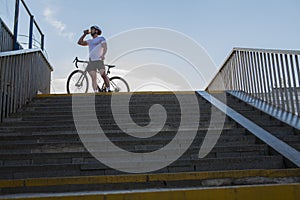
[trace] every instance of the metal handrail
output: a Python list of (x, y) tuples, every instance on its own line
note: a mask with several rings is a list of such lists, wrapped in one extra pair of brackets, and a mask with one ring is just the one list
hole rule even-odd
[(43, 51), (44, 49), (44, 40), (45, 36), (41, 30), (41, 29), (38, 24), (34, 18), (34, 17), (27, 6), (24, 0), (16, 0), (15, 9), (15, 13), (14, 30), (14, 50), (18, 50), (17, 40), (18, 32), (18, 26), (19, 10), (20, 2), (21, 2), (30, 18), (29, 33), (29, 40), (28, 44), (29, 48), (32, 48), (33, 30), (33, 29), (34, 24), (36, 28), (41, 36), (41, 40), (40, 44), (42, 45), (40, 47)]
[[(35, 38), (33, 35), (32, 41), (40, 45), (42, 44), (36, 39)], [(18, 34), (18, 37), (24, 37), (29, 38), (29, 36), (27, 35), (22, 34)], [(30, 44), (28, 42), (24, 44)]]
[[(276, 50), (244, 48), (234, 48), (227, 57), (220, 69), (206, 89), (207, 91), (222, 90), (231, 90), (242, 91), (262, 100), (268, 103), (284, 110), (300, 116), (300, 107), (299, 103), (300, 97), (300, 67), (299, 63), (300, 55), (300, 51), (294, 50)], [(219, 87), (221, 81), (223, 81), (224, 88)]]
[[(40, 42), (33, 37), (32, 41), (34, 42), (32, 45), (32, 47), (36, 48), (40, 48), (41, 44)], [(43, 51), (44, 52), (47, 59), (48, 59), (48, 54), (46, 50), (44, 48)], [(28, 45), (29, 47), (29, 43), (27, 42), (20, 42), (20, 44), (24, 45)], [(29, 36), (21, 34), (17, 35), (19, 36), (29, 38)], [(34, 44), (36, 43), (39, 45)]]

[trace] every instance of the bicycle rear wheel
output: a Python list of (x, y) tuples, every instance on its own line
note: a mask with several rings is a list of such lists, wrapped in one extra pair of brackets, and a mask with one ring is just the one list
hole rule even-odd
[[(116, 76), (109, 78), (110, 82), (110, 88), (112, 92), (128, 92), (130, 91), (128, 83), (127, 83), (123, 78)], [(102, 88), (105, 88), (105, 85), (103, 84)]]
[(87, 93), (89, 84), (87, 76), (85, 72), (81, 70), (74, 70), (69, 76), (67, 82), (67, 91), (69, 94), (78, 93)]

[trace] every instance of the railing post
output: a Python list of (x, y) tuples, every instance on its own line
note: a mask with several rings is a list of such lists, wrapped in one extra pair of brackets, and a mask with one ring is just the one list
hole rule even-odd
[(28, 48), (31, 49), (32, 48), (33, 38), (33, 29), (34, 21), (34, 17), (32, 14), (30, 17), (29, 35), (29, 43)]
[(290, 103), (288, 93), (287, 89), (288, 91), (287, 85), (288, 85), (287, 83), (285, 69), (284, 58), (284, 54), (281, 53), (280, 56), (281, 69), (283, 82), (283, 88), (285, 96), (284, 99), (285, 97), (284, 101), (285, 105), (284, 103), (286, 109), (289, 110), (290, 110)]
[(45, 38), (44, 34), (41, 34), (41, 49), (44, 50), (44, 36)]
[[(289, 102), (291, 103), (291, 107), (290, 107), (293, 114), (295, 113), (295, 106), (294, 101), (292, 81), (291, 82), (292, 77), (290, 71), (291, 73), (290, 69), (291, 71), (290, 65), (288, 60), (289, 58), (287, 54), (285, 54), (285, 61), (286, 77), (287, 81), (286, 82), (289, 95), (289, 100), (290, 98)], [(292, 62), (292, 60), (289, 61)], [(292, 74), (294, 75), (293, 72)]]
[(273, 105), (276, 105), (276, 100), (274, 90), (274, 80), (273, 82), (274, 74), (275, 74), (273, 69), (272, 66), (273, 66), (271, 62), (271, 57), (270, 53), (267, 53), (267, 57), (268, 67), (269, 72), (268, 73), (270, 82), (269, 85), (269, 90), (271, 101)]
[(230, 76), (231, 80), (229, 80), (230, 86), (230, 90), (234, 90), (234, 86), (235, 82), (233, 81), (234, 73), (234, 68), (233, 70), (234, 64), (234, 55), (233, 55), (231, 60), (230, 61)]
[(251, 62), (252, 71), (253, 75), (252, 75), (254, 83), (253, 95), (256, 97), (257, 97), (258, 91), (258, 86), (259, 88), (257, 78), (256, 62), (255, 52), (250, 52), (250, 56)]
[(284, 93), (283, 95), (284, 91), (282, 85), (281, 78), (280, 65), (279, 54), (277, 53), (275, 54), (276, 64), (277, 76), (278, 88), (280, 96), (280, 98), (278, 98), (280, 103), (279, 104), (278, 106), (281, 108), (284, 108), (285, 110), (285, 107), (283, 103), (284, 101)]
[(248, 69), (249, 85), (249, 93), (253, 95), (254, 93), (254, 88), (255, 88), (254, 84), (255, 80), (254, 76), (253, 67), (251, 63), (252, 61), (251, 57), (251, 53), (250, 52), (246, 52), (247, 67)]
[[(293, 87), (292, 91), (294, 94), (295, 98), (294, 107), (294, 111), (298, 113), (296, 114), (299, 114), (299, 101), (297, 88), (297, 84), (296, 75), (295, 75), (297, 72), (295, 68), (294, 60), (293, 57), (295, 56), (291, 55), (293, 54), (289, 55), (290, 59), (291, 67), (291, 74), (293, 78)], [(297, 55), (295, 55), (296, 58)], [(297, 68), (297, 65), (296, 66)], [(299, 80), (298, 81), (299, 83)]]
[(255, 60), (254, 59), (255, 65), (254, 63), (255, 69), (255, 74), (257, 79), (256, 83), (257, 81), (256, 96), (256, 97), (261, 98), (261, 81), (260, 77), (259, 62), (259, 53), (257, 52), (253, 52), (253, 56)]
[(264, 57), (264, 53), (262, 51), (260, 54), (259, 52), (260, 62), (261, 78), (261, 82), (262, 92), (263, 90), (262, 94), (264, 101), (268, 101), (267, 92), (266, 80), (265, 71)]
[(239, 82), (240, 80), (238, 76), (239, 75), (238, 72), (238, 65), (239, 67), (238, 61), (239, 63), (238, 56), (238, 51), (236, 51), (235, 54), (235, 62), (234, 67), (235, 79), (236, 85), (235, 90), (239, 90), (240, 89), (239, 86)]
[(236, 71), (239, 82), (238, 86), (238, 90), (244, 91), (243, 90), (244, 88), (243, 87), (244, 83), (242, 82), (244, 81), (243, 78), (243, 74), (241, 66), (242, 66), (242, 60), (241, 55), (242, 51), (237, 51), (237, 66)]
[(14, 26), (14, 33), (13, 44), (13, 48), (14, 50), (18, 50), (19, 48), (19, 46), (17, 42), (18, 28), (19, 12), (19, 10), (20, 0), (16, 0), (15, 3), (15, 11)]
[[(296, 96), (297, 100), (296, 98), (297, 105), (296, 103), (297, 108), (298, 116), (300, 116), (300, 104), (298, 98), (298, 93), (297, 89), (300, 88), (300, 86), (299, 75), (298, 77), (298, 84), (295, 85)], [(297, 72), (297, 74), (300, 75), (300, 71), (299, 67), (300, 68), (298, 59), (298, 55), (295, 55), (295, 69)]]

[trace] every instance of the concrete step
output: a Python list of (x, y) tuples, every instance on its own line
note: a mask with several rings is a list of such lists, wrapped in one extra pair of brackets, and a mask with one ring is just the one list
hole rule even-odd
[[(5, 132), (0, 132), (0, 140), (3, 136), (3, 140), (7, 137), (22, 137), (20, 136), (29, 137), (40, 137), (47, 136), (51, 137), (60, 136), (64, 137), (66, 135), (71, 135), (78, 136), (78, 134), (77, 130), (59, 130), (45, 131), (41, 130), (33, 131), (34, 130), (28, 131), (19, 131), (8, 128), (7, 127)], [(223, 129), (217, 128), (211, 128), (210, 131), (212, 132), (233, 135), (238, 134), (250, 134), (245, 129), (240, 127), (236, 127), (232, 128), (232, 127), (225, 126)], [(178, 129), (176, 128), (169, 127), (162, 130), (154, 129), (147, 130), (147, 133), (155, 133), (166, 134), (166, 136), (172, 135), (178, 131)], [(112, 137), (124, 136), (124, 132), (118, 129), (119, 130), (110, 129), (112, 130), (105, 130), (105, 133)], [(199, 127), (197, 132), (204, 134), (208, 131), (207, 127)], [(183, 127), (182, 132), (186, 132), (187, 134), (196, 131), (190, 128), (184, 128)], [(92, 128), (91, 130), (87, 130), (86, 129), (85, 134), (95, 134), (95, 132)], [(132, 133), (141, 133), (141, 131), (140, 130), (136, 130), (131, 132)]]
[[(4, 133), (0, 133), (0, 142), (19, 142), (24, 141), (25, 144), (28, 141), (36, 142), (41, 141), (55, 141), (59, 140), (60, 141), (65, 140), (69, 141), (78, 140), (79, 138), (77, 131), (53, 131), (51, 132), (24, 132)], [(211, 133), (217, 133), (215, 134), (221, 133), (221, 135), (233, 136), (242, 135), (247, 135), (246, 130), (242, 128), (235, 128), (233, 129), (220, 129), (210, 130)], [(124, 137), (125, 133), (121, 130), (115, 131), (112, 130), (108, 131), (106, 130), (105, 132), (109, 138), (115, 138)], [(153, 132), (148, 131), (147, 133), (156, 133), (163, 137), (169, 138), (173, 138), (177, 131), (175, 130), (167, 130), (165, 131), (161, 131), (158, 133), (153, 131)], [(202, 129), (197, 131), (197, 135), (203, 135), (207, 134), (208, 129)], [(183, 135), (189, 135), (195, 131), (193, 130), (183, 130)], [(91, 135), (90, 138), (97, 135), (92, 131), (90, 132), (85, 132), (86, 135)], [(141, 131), (131, 132), (132, 133), (142, 133)]]
[[(0, 153), (0, 166), (12, 166), (38, 164), (77, 164), (81, 163), (95, 162), (96, 160), (87, 150), (83, 149), (83, 151), (54, 152), (42, 152), (38, 153), (33, 152), (11, 153)], [(268, 146), (264, 145), (250, 145), (246, 146), (234, 146), (236, 147), (228, 146), (217, 146), (204, 158), (223, 158), (242, 157), (267, 156), (269, 152)], [(199, 147), (195, 146), (188, 149), (180, 159), (198, 159)], [(176, 149), (165, 151), (166, 154), (172, 154)], [(111, 154), (115, 154), (117, 152), (111, 152)], [(133, 147), (132, 151), (136, 150)], [(101, 153), (99, 150), (97, 153)]]
[[(31, 122), (32, 123), (37, 122), (35, 123), (42, 122), (40, 123), (49, 122), (60, 122), (65, 120), (67, 122), (74, 121), (73, 113), (62, 112), (58, 113), (45, 113), (41, 114), (33, 113), (24, 114), (15, 118), (11, 117), (3, 122), (0, 127), (2, 126), (9, 125), (12, 123), (18, 124), (19, 123)], [(145, 111), (138, 113), (116, 113), (112, 114), (111, 112), (104, 112), (97, 111), (93, 114), (85, 113), (85, 111), (82, 111), (81, 114), (76, 115), (76, 118), (79, 119), (85, 120), (93, 118), (95, 116), (97, 116), (99, 120), (113, 120), (115, 117), (127, 119), (128, 118), (140, 120), (149, 121), (150, 117), (149, 112)], [(212, 121), (212, 116), (211, 112), (206, 113), (202, 112), (197, 112), (195, 113), (189, 113), (188, 117), (194, 120), (198, 118), (202, 121)], [(172, 112), (174, 113), (167, 112), (167, 120), (180, 120), (182, 113), (180, 112)], [(214, 113), (213, 119), (230, 120), (230, 118), (225, 116), (224, 114)], [(162, 113), (154, 113), (150, 115), (154, 118), (161, 117)]]
[[(50, 113), (38, 114), (30, 113), (26, 114), (26, 113), (21, 115), (23, 116), (18, 117), (19, 121), (52, 121), (50, 122), (62, 121), (67, 120), (65, 121), (73, 120), (73, 115), (70, 113), (68, 114), (64, 112), (60, 112), (62, 113), (48, 114)], [(131, 113), (130, 116), (132, 119), (138, 118), (142, 120), (149, 120), (149, 114), (144, 112), (142, 113)], [(205, 113), (201, 112), (200, 115), (200, 119), (203, 120), (207, 120), (207, 121), (211, 120), (211, 113)], [(168, 113), (169, 117), (174, 118), (179, 118), (181, 117), (181, 113), (173, 112), (175, 113)], [(101, 116), (101, 118), (112, 118), (111, 114), (108, 114), (102, 113), (97, 116)], [(77, 117), (80, 119), (85, 119), (93, 117), (90, 115), (81, 114), (81, 115)], [(218, 114), (218, 113), (214, 115), (219, 118), (224, 118), (228, 121), (228, 117), (227, 117), (223, 114)], [(192, 113), (191, 112), (189, 117), (194, 118), (199, 115), (197, 115)], [(157, 117), (161, 116), (161, 114), (153, 114), (152, 117)], [(129, 115), (125, 114), (118, 114), (118, 115), (126, 117)]]
[(203, 199), (219, 199), (224, 196), (228, 199), (242, 200), (246, 199), (260, 199), (263, 193), (264, 199), (281, 199), (279, 198), (273, 198), (284, 196), (286, 200), (295, 200), (300, 198), (298, 193), (292, 193), (289, 191), (298, 191), (300, 188), (300, 184), (296, 183), (292, 184), (289, 183), (285, 184), (275, 184), (259, 185), (236, 187), (221, 187), (223, 188), (216, 187), (206, 188), (200, 187), (174, 188), (169, 188), (139, 189), (115, 191), (90, 191), (88, 190), (80, 192), (66, 192), (26, 194), (6, 195), (2, 195), (2, 200), (24, 199), (25, 200), (46, 200), (50, 199), (65, 200), (73, 199), (88, 200), (95, 199), (99, 200), (114, 199), (143, 199), (147, 200), (154, 199), (160, 200), (161, 199), (188, 200), (197, 199), (200, 197)]
[(238, 105), (239, 106), (242, 107), (247, 107), (253, 109), (252, 111), (248, 110), (249, 111), (241, 110), (243, 109), (238, 110), (241, 114), (250, 119), (255, 123), (257, 124), (278, 138), (284, 141), (289, 145), (297, 149), (299, 149), (300, 142), (287, 140), (284, 138), (291, 136), (292, 138), (295, 134), (296, 137), (300, 135), (300, 130), (297, 130), (286, 124), (280, 121), (257, 109), (231, 95), (228, 94), (227, 97), (228, 103), (229, 101), (229, 106), (236, 109)]
[[(16, 132), (42, 132), (63, 131), (76, 131), (76, 127), (74, 125), (70, 125), (62, 124), (60, 126), (53, 124), (52, 125), (46, 126), (32, 126), (28, 125), (13, 127), (12, 126), (0, 127), (0, 134), (5, 134), (11, 132), (11, 133)], [(200, 131), (201, 130), (207, 130), (210, 124), (209, 123), (203, 124), (195, 123), (191, 122), (190, 124), (185, 124), (181, 126), (182, 131), (183, 130), (190, 130), (192, 129), (188, 129), (193, 125), (194, 126), (199, 126)], [(161, 129), (153, 128), (149, 129), (150, 133), (151, 131), (160, 132), (158, 131), (178, 130), (178, 124), (172, 124), (166, 125)], [(101, 125), (102, 129), (114, 131), (116, 131), (120, 130), (118, 126), (109, 124), (105, 125)], [(79, 127), (83, 129), (87, 132), (94, 131), (95, 131), (95, 127), (88, 125), (84, 125)], [(225, 124), (222, 126), (226, 129), (231, 129), (236, 127), (238, 126), (234, 123), (230, 124)], [(127, 124), (125, 128), (127, 132), (133, 132), (136, 131), (131, 128), (135, 126), (128, 124)], [(220, 127), (223, 125), (221, 124), (217, 124), (215, 125), (211, 124), (210, 128)]]
[[(183, 98), (185, 99), (192, 98), (196, 96), (195, 92), (193, 92), (189, 94), (175, 94), (177, 95), (171, 94), (148, 94), (142, 95), (132, 94), (128, 95), (124, 94), (116, 95), (109, 95), (104, 96), (98, 95), (93, 96), (88, 94), (84, 96), (78, 97), (80, 96), (75, 96), (63, 97), (61, 96), (57, 97), (53, 96), (48, 98), (43, 97), (39, 98), (35, 98), (32, 104), (36, 104), (40, 103), (47, 104), (45, 103), (53, 104), (57, 103), (58, 98), (60, 102), (64, 102), (68, 103), (72, 102), (72, 99), (75, 98), (79, 101), (83, 101), (83, 102), (88, 98), (94, 98), (96, 102), (97, 101), (106, 102), (110, 102), (112, 97), (117, 101), (122, 101), (122, 100), (130, 98), (130, 102), (144, 102), (155, 101), (178, 102), (178, 98), (179, 100)], [(206, 101), (200, 98), (199, 101), (204, 102)]]
[(264, 129), (276, 136), (280, 138), (285, 136), (294, 135), (295, 135), (295, 132), (293, 128), (291, 127), (283, 126), (277, 127), (272, 126), (270, 127), (264, 127)]
[[(96, 110), (97, 115), (103, 114), (104, 116), (107, 115), (111, 115), (112, 111), (111, 107), (110, 106), (106, 106), (106, 107), (102, 105), (102, 107), (79, 107), (81, 108), (76, 107), (68, 109), (64, 107), (60, 108), (51, 108), (45, 109), (37, 108), (23, 112), (21, 116), (20, 112), (18, 115), (14, 116), (16, 119), (23, 116), (26, 117), (33, 115), (44, 116), (48, 114), (48, 116), (58, 116), (67, 115), (72, 116), (74, 111), (85, 113), (90, 113), (95, 110)], [(135, 107), (134, 109), (130, 107), (131, 108), (125, 107), (114, 107), (114, 114), (120, 114), (120, 115), (129, 113), (132, 115), (137, 115), (141, 114), (144, 115), (149, 113), (150, 109), (151, 108)], [(211, 109), (204, 109), (194, 106), (187, 109), (191, 110), (189, 114), (197, 114), (200, 112), (201, 115), (206, 116), (211, 114)], [(171, 107), (163, 106), (164, 110), (170, 115), (180, 115), (182, 112), (179, 107)]]
[[(175, 102), (177, 103), (183, 99), (187, 102), (192, 102), (197, 95), (195, 93), (191, 95), (176, 95), (178, 96), (172, 95), (147, 95), (143, 96), (139, 95), (123, 95), (105, 96), (97, 96), (93, 97), (89, 96), (79, 97), (71, 97), (65, 98), (61, 97), (55, 98), (36, 98), (28, 105), (57, 105), (57, 100), (63, 104), (70, 104), (75, 99), (77, 102), (82, 103), (80, 102), (85, 103), (87, 99), (91, 99), (98, 103), (99, 102), (103, 102), (101, 103), (107, 104), (111, 103), (112, 97), (115, 103), (121, 102), (128, 101), (128, 98), (131, 104), (143, 102), (149, 103), (150, 102), (167, 102), (167, 103), (171, 102), (171, 103)], [(201, 103), (207, 103), (206, 101), (198, 97), (198, 101)]]
[[(234, 170), (251, 169), (280, 169), (284, 167), (283, 160), (281, 156), (262, 156), (258, 157), (248, 157), (240, 158), (242, 157), (220, 158), (207, 158), (194, 160), (190, 159), (186, 160), (181, 159), (176, 161), (167, 167), (156, 172), (165, 173), (183, 172), (202, 171)], [(101, 175), (105, 175), (124, 174), (124, 172), (117, 171), (110, 168), (98, 162), (93, 163), (83, 164), (53, 164), (33, 165), (35, 164), (20, 166), (0, 166), (0, 176), (3, 180), (12, 179), (37, 178), (44, 177), (59, 177), (82, 176)], [(144, 164), (153, 165), (157, 165), (157, 163), (162, 161), (150, 161), (145, 161)], [(139, 162), (130, 161), (130, 165), (138, 166)], [(120, 164), (120, 161), (115, 160)], [(123, 165), (127, 165), (124, 162)]]
[(299, 183), (300, 172), (299, 169), (291, 169), (279, 170), (240, 170), (222, 171), (200, 172), (171, 173), (163, 174), (148, 174), (128, 175), (94, 176), (69, 177), (51, 178), (26, 179), (12, 180), (4, 180), (0, 181), (1, 194), (0, 199), (8, 198), (9, 196), (3, 197), (4, 194), (19, 194), (18, 197), (25, 197), (26, 193), (34, 194), (42, 196), (43, 195), (39, 193), (54, 194), (65, 192), (94, 191), (106, 191), (106, 193), (113, 190), (115, 192), (125, 190), (130, 191), (143, 189), (147, 191), (157, 188), (166, 189), (197, 187), (204, 189), (208, 187), (220, 187), (224, 188), (230, 186), (255, 185)]
[(290, 135), (288, 136), (283, 136), (281, 139), (288, 144), (297, 150), (300, 151), (300, 135)]
[[(84, 147), (81, 141), (60, 141), (55, 140), (50, 142), (44, 141), (28, 141), (27, 143), (21, 142), (23, 141), (13, 143), (7, 142), (3, 142), (0, 147), (0, 153), (15, 153), (30, 152), (34, 153), (45, 152), (61, 152), (78, 151), (80, 152), (84, 150)], [(145, 150), (151, 151), (162, 147), (171, 141), (171, 138), (157, 138), (153, 138), (143, 140), (131, 138), (116, 138), (110, 139), (112, 142), (121, 147), (126, 149)], [(217, 142), (216, 146), (237, 146), (255, 144), (256, 140), (254, 136), (250, 135), (244, 136), (223, 136), (221, 135)], [(204, 136), (197, 136), (192, 143), (191, 147), (200, 146), (203, 140)], [(101, 141), (97, 142), (94, 142), (94, 137), (91, 137), (90, 145), (102, 145)], [(189, 142), (190, 140), (186, 138), (180, 138), (180, 143)]]
[[(63, 128), (65, 127), (69, 128), (70, 127), (75, 126), (74, 120), (69, 120), (71, 121), (65, 120), (67, 121), (57, 121), (54, 123), (50, 121), (34, 121), (22, 122), (24, 121), (14, 123), (14, 127), (11, 127), (11, 123), (3, 123), (1, 127), (0, 126), (0, 131), (5, 129), (7, 128), (13, 128), (17, 129), (24, 128), (22, 129), (31, 128), (44, 128), (59, 127)], [(97, 126), (100, 122), (101, 127), (109, 129), (114, 126), (119, 126), (131, 128), (131, 127), (135, 127), (136, 123), (135, 122), (131, 123), (128, 122), (128, 120), (124, 120), (120, 119), (117, 125), (113, 119), (83, 119), (85, 120), (80, 120), (80, 124), (84, 124), (84, 126), (92, 126), (91, 129), (96, 124)], [(192, 121), (192, 117), (191, 120), (180, 126), (183, 127), (187, 127), (191, 126), (198, 125), (202, 127), (209, 127), (210, 124), (221, 124), (226, 123), (226, 126), (230, 126), (233, 127), (237, 124), (233, 121), (225, 121), (221, 119), (218, 121), (212, 121), (214, 122), (206, 121), (202, 121), (198, 122)], [(180, 119), (170, 119), (170, 118), (166, 120), (165, 124), (168, 126), (178, 127), (180, 123)], [(146, 126), (150, 123), (150, 119), (145, 120), (139, 119), (138, 125), (141, 126)], [(160, 125), (164, 122), (152, 122), (153, 126), (156, 127), (154, 126), (160, 127)]]
[[(92, 107), (101, 108), (109, 107), (113, 106), (117, 108), (126, 108), (130, 107), (131, 108), (138, 109), (142, 108), (143, 109), (151, 107), (153, 105), (158, 104), (168, 108), (180, 108), (180, 104), (179, 102), (171, 101), (157, 100), (157, 101), (149, 99), (149, 100), (145, 101), (129, 102), (123, 101), (117, 102), (119, 101), (107, 102), (99, 101), (95, 101), (95, 104), (91, 105), (92, 104), (87, 104), (86, 101), (78, 102), (76, 102), (76, 108), (88, 108)], [(62, 103), (64, 102), (59, 101), (56, 103), (42, 104), (32, 104), (34, 103), (29, 104), (23, 109), (30, 111), (37, 109), (41, 110), (46, 109), (61, 109), (65, 107), (67, 111), (68, 110), (71, 110), (74, 106), (72, 102)], [(190, 107), (194, 107), (196, 106), (202, 109), (208, 109), (212, 106), (210, 104), (197, 101), (193, 102), (189, 102), (185, 102), (185, 106)]]
[[(139, 106), (137, 107), (144, 106), (149, 106), (155, 104), (160, 104), (166, 106), (171, 106), (176, 107), (180, 105), (180, 103), (177, 99), (173, 100), (158, 99), (154, 99), (148, 98), (149, 99), (144, 99), (133, 101), (132, 99), (128, 101), (129, 100), (115, 100), (111, 101), (110, 99), (107, 100), (95, 99), (95, 105), (92, 106), (101, 106), (99, 105), (109, 106), (113, 103), (114, 106)], [(59, 100), (60, 101), (50, 102), (30, 102), (26, 108), (30, 109), (31, 108), (61, 108), (65, 106), (68, 108), (72, 108), (72, 100), (66, 102)], [(198, 98), (197, 104), (202, 108), (208, 108), (212, 106), (207, 102), (199, 100)], [(81, 108), (82, 107), (89, 107), (92, 105), (86, 105), (86, 99), (85, 99), (81, 101), (76, 101), (77, 105), (79, 104)], [(187, 100), (185, 101), (186, 105), (194, 105), (195, 102), (192, 99), (191, 101)]]

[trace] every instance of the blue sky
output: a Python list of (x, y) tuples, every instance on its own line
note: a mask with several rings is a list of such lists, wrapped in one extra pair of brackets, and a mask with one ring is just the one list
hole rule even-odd
[[(150, 27), (160, 27), (178, 31), (193, 39), (205, 49), (217, 67), (219, 67), (233, 47), (267, 48), (278, 49), (300, 49), (300, 28), (299, 24), (300, 16), (300, 0), (255, 0), (251, 1), (241, 0), (189, 0), (185, 1), (163, 0), (154, 0), (150, 1), (142, 0), (92, 0), (88, 1), (76, 0), (24, 0), (27, 4), (46, 36), (45, 46), (51, 63), (55, 70), (52, 76), (53, 80), (66, 78), (73, 69), (72, 61), (75, 56), (87, 58), (87, 49), (80, 47), (75, 43), (81, 34), (83, 29), (87, 28), (94, 24), (99, 25), (103, 30), (103, 36), (109, 38), (122, 32), (137, 28)], [(13, 12), (14, 0), (0, 0), (0, 15), (11, 28), (13, 23)], [(28, 34), (27, 26), (28, 22), (24, 10), (21, 10), (20, 29), (21, 34)], [(59, 91), (58, 85), (54, 90)]]

